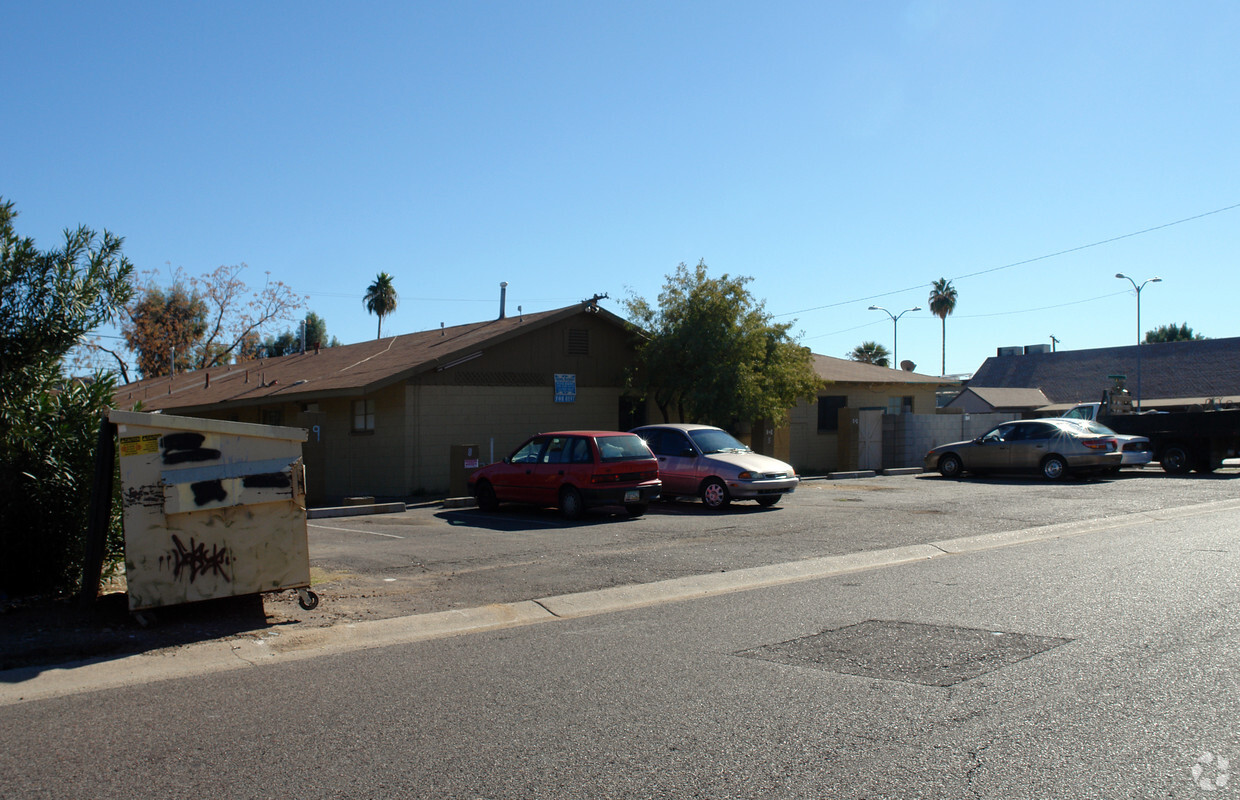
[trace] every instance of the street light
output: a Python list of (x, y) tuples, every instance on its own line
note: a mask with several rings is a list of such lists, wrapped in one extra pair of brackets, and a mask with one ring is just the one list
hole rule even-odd
[(906, 312), (923, 310), (919, 306), (904, 310), (894, 316), (888, 309), (875, 305), (871, 305), (868, 310), (880, 310), (887, 314), (893, 321), (893, 344), (892, 359), (894, 368), (899, 368), (899, 363), (897, 359), (898, 346), (898, 330), (897, 325), (898, 321)]
[(1161, 282), (1161, 278), (1157, 276), (1150, 278), (1138, 285), (1134, 279), (1122, 273), (1116, 273), (1115, 278), (1129, 280), (1136, 292), (1137, 330), (1137, 379), (1136, 408), (1139, 413), (1141, 406), (1141, 336), (1140, 303), (1141, 291), (1147, 284)]

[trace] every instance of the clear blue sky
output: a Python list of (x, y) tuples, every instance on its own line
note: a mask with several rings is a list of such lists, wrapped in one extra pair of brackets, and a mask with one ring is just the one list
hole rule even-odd
[[(1116, 272), (1164, 279), (1141, 293), (1142, 327), (1182, 321), (1209, 337), (1240, 336), (1240, 80), (1240, 2), (719, 2), (67, 3), (0, 0), (4, 99), (0, 132), (0, 195), (17, 202), (19, 232), (50, 248), (65, 227), (85, 224), (125, 236), (125, 251), (139, 269), (183, 267), (190, 275), (245, 261), (252, 284), (266, 272), (310, 296), (309, 305), (345, 343), (374, 337), (376, 319), (365, 312), (360, 296), (380, 269), (394, 275), (401, 302), (383, 332), (402, 333), (494, 317), (505, 280), (510, 313), (557, 308), (603, 292), (616, 313), (629, 293), (654, 299), (676, 263), (705, 259), (713, 273), (752, 276), (751, 291), (814, 352), (841, 357), (865, 339), (892, 346), (892, 321), (867, 306), (925, 307), (931, 280), (950, 277), (960, 296), (947, 323), (947, 372), (970, 373), (999, 346), (1059, 342), (1060, 350), (1131, 344), (1137, 339), (1135, 297)], [(899, 321), (898, 357), (933, 375), (940, 371), (940, 322), (924, 310)], [(1043, 259), (1039, 258), (1205, 214), (1198, 219)]]

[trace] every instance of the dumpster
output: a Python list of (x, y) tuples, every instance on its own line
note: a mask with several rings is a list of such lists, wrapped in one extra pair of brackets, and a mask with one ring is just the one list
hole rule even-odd
[(301, 447), (307, 436), (304, 429), (114, 410), (107, 416), (117, 430), (129, 609), (135, 611), (202, 600), (272, 591), (297, 590), (302, 608), (311, 609), (319, 602), (310, 585), (305, 503), (305, 478)]

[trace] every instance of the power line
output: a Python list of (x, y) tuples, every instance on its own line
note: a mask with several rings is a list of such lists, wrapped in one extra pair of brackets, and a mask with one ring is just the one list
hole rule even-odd
[[(953, 315), (953, 319), (969, 319), (1016, 315), (1044, 311), (1092, 302), (1130, 293), (1126, 290), (1120, 291), (1074, 301), (1041, 307), (983, 314), (961, 315)], [(887, 322), (880, 318), (863, 324), (840, 330), (805, 338), (804, 340), (818, 339), (841, 334), (878, 324)], [(911, 316), (910, 320), (925, 319)]]
[[(1131, 238), (1240, 208), (1240, 203), (1231, 205), (1163, 224), (1043, 255), (950, 278), (949, 281), (961, 280), (1033, 263)], [(774, 315), (773, 319), (878, 299), (923, 288), (926, 284), (918, 285), (855, 299)]]

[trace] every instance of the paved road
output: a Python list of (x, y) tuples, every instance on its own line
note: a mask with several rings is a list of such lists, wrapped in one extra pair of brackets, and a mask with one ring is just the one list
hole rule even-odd
[[(984, 533), (1015, 528), (1010, 520), (976, 527), (959, 515), (975, 546), (877, 569), (474, 634), (323, 655), (0, 707), (0, 797), (417, 797), (506, 798), (654, 797), (895, 798), (924, 797), (1049, 798), (1225, 796), (1236, 789), (1222, 764), (1240, 758), (1240, 591), (1236, 531), (1240, 502), (1215, 496), (1207, 502), (1128, 513), (1109, 507), (1087, 524), (1039, 516), (1025, 543)], [(1064, 487), (1087, 505), (1099, 486)], [(1181, 495), (1206, 485), (1184, 482)], [(1014, 494), (1046, 492), (1032, 484)], [(990, 485), (962, 491), (991, 494)]]

